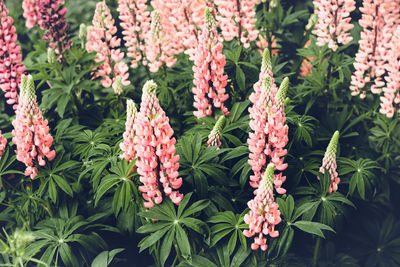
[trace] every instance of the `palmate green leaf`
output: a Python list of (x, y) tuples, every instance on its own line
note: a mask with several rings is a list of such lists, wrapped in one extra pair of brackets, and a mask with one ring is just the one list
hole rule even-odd
[(73, 192), (70, 186), (66, 180), (60, 176), (55, 174), (53, 174), (53, 179), (58, 186), (66, 193), (70, 196), (72, 197), (73, 196)]
[(236, 65), (236, 81), (241, 91), (245, 90), (245, 75), (243, 71), (239, 65)]
[(296, 221), (293, 225), (303, 231), (309, 233), (317, 235), (323, 238), (325, 238), (324, 234), (323, 234), (322, 230), (326, 230), (330, 231), (335, 232), (332, 228), (327, 225), (316, 222), (306, 221)]
[(369, 188), (373, 184), (373, 180), (374, 175), (373, 170), (378, 170), (380, 167), (376, 162), (369, 159), (365, 159), (361, 158), (357, 160), (353, 160), (345, 158), (339, 158), (338, 161), (340, 164), (339, 174), (342, 178), (343, 175), (351, 175), (350, 179), (349, 188), (349, 195), (353, 195), (356, 187), (361, 198), (365, 200), (365, 187)]

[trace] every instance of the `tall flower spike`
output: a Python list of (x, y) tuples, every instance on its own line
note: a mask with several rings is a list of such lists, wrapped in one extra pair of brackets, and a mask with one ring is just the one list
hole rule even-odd
[(400, 23), (394, 34), (390, 43), (390, 48), (388, 52), (388, 64), (386, 65), (387, 75), (385, 77), (386, 85), (383, 89), (384, 95), (380, 97), (381, 105), (380, 112), (390, 118), (394, 117), (395, 110), (399, 110), (400, 98)]
[(16, 118), (12, 123), (14, 127), (12, 140), (17, 148), (15, 152), (18, 160), (26, 165), (25, 175), (29, 175), (32, 179), (36, 176), (38, 171), (37, 168), (38, 165), (43, 166), (46, 164), (45, 157), (51, 162), (55, 156), (55, 151), (51, 149), (53, 139), (49, 132), (48, 121), (44, 119), (36, 101), (35, 88), (33, 78), (29, 75), (27, 79), (24, 74), (21, 79), (21, 88), (20, 101), (16, 113)]
[(123, 135), (123, 141), (120, 145), (121, 150), (124, 152), (120, 157), (124, 159), (129, 163), (134, 159), (136, 158), (136, 154), (134, 144), (134, 139), (135, 135), (134, 124), (137, 112), (136, 106), (133, 100), (129, 99), (127, 101), (127, 116), (125, 126), (126, 126), (125, 131)]
[(121, 77), (122, 85), (126, 86), (130, 84), (129, 79), (128, 66), (123, 62), (124, 54), (119, 48), (121, 41), (121, 39), (114, 35), (117, 33), (117, 29), (114, 24), (114, 20), (111, 15), (110, 11), (104, 0), (98, 3), (97, 2), (95, 13), (92, 22), (94, 26), (87, 27), (87, 38), (86, 49), (89, 53), (95, 51), (97, 54), (96, 62), (103, 62), (96, 71), (94, 78), (98, 77), (102, 77), (101, 83), (106, 88), (113, 87), (115, 93), (119, 94), (116, 81), (116, 77)]
[(23, 16), (26, 20), (26, 27), (30, 29), (34, 27), (38, 21), (39, 16), (38, 7), (38, 1), (40, 0), (23, 0), (22, 6), (24, 11), (23, 14)]
[(268, 110), (268, 106), (272, 106), (277, 92), (277, 88), (274, 82), (272, 71), (272, 66), (270, 56), (268, 49), (265, 49), (263, 54), (262, 63), (259, 79), (253, 86), (254, 92), (249, 96), (250, 100), (253, 104), (253, 106), (249, 108), (250, 118), (250, 126), (253, 132), (249, 133), (248, 141), (250, 153), (248, 162), (252, 167), (253, 174), (250, 178), (250, 185), (255, 188), (257, 188), (261, 178), (261, 174), (266, 165), (267, 159), (267, 155), (263, 152), (266, 148), (268, 135), (264, 132), (267, 126)]
[(336, 170), (337, 167), (336, 162), (336, 155), (339, 136), (339, 131), (335, 131), (335, 132), (332, 137), (326, 150), (323, 160), (322, 165), (320, 168), (320, 173), (324, 173), (325, 168), (329, 172), (331, 179), (331, 183), (327, 193), (331, 193), (337, 191), (339, 182), (340, 182), (340, 179)]
[(224, 75), (225, 57), (222, 53), (223, 46), (216, 29), (216, 24), (212, 14), (208, 8), (205, 9), (205, 22), (199, 37), (199, 45), (198, 45), (193, 67), (194, 77), (194, 86), (192, 89), (194, 96), (194, 107), (198, 110), (194, 111), (194, 115), (198, 118), (209, 116), (213, 113), (213, 106), (221, 109), (225, 116), (229, 116), (229, 111), (224, 105), (224, 103), (229, 97), (225, 90), (227, 83), (227, 75)]
[(371, 84), (371, 92), (374, 94), (380, 94), (385, 84), (383, 77), (386, 72), (385, 66), (388, 62), (388, 50), (390, 50), (391, 39), (396, 28), (396, 25), (400, 25), (400, 3), (389, 0), (364, 0), (363, 5), (360, 9), (362, 16), (359, 22), (363, 29), (359, 43), (359, 51), (356, 53), (354, 66), (355, 70), (351, 78), (351, 84), (350, 88), (353, 96), (360, 95), (360, 98), (365, 98), (366, 94), (366, 87)]
[[(268, 125), (264, 132), (268, 135), (268, 142), (264, 153), (270, 157), (271, 161), (275, 166), (277, 170), (282, 171), (286, 169), (287, 165), (284, 161), (283, 157), (287, 154), (287, 150), (283, 148), (288, 144), (288, 125), (284, 123), (286, 123), (286, 118), (284, 110), (284, 102), (289, 83), (289, 79), (286, 77), (283, 81), (275, 97), (275, 104), (270, 109), (268, 115)], [(280, 194), (286, 193), (286, 190), (281, 187), (283, 183), (286, 179), (286, 176), (282, 176), (282, 172), (274, 175), (274, 183), (276, 191)]]
[(7, 104), (13, 105), (14, 111), (17, 107), (18, 103), (18, 92), (20, 80), (25, 71), (25, 66), (21, 63), (22, 59), (19, 46), (17, 43), (17, 36), (15, 27), (13, 25), (13, 19), (8, 15), (8, 11), (3, 1), (0, 1), (0, 74), (0, 87), (5, 94), (5, 98), (7, 98)]
[(65, 50), (69, 49), (72, 43), (69, 39), (69, 35), (67, 33), (68, 25), (66, 21), (65, 14), (67, 13), (67, 9), (62, 7), (64, 4), (64, 0), (38, 0), (37, 4), (38, 18), (38, 24), (41, 29), (45, 31), (45, 33), (43, 36), (43, 40), (48, 41), (50, 48), (54, 49), (56, 54), (61, 55)]
[(233, 38), (238, 37), (240, 41), (246, 49), (250, 46), (249, 41), (253, 41), (257, 39), (258, 33), (255, 29), (255, 25), (256, 20), (255, 15), (255, 6), (258, 0), (214, 0), (214, 2), (217, 7), (218, 14), (217, 16), (217, 20), (222, 31), (223, 36), (226, 41), (231, 41)]
[(226, 119), (226, 117), (222, 115), (223, 116), (220, 116), (209, 135), (207, 143), (208, 147), (213, 146), (217, 146), (217, 148), (218, 150), (221, 145), (222, 132)]
[(250, 210), (250, 212), (244, 216), (245, 223), (249, 224), (249, 229), (244, 230), (243, 233), (246, 237), (251, 237), (255, 236), (251, 248), (256, 251), (259, 248), (264, 251), (268, 248), (266, 236), (275, 237), (279, 236), (279, 232), (275, 230), (275, 226), (281, 222), (280, 213), (278, 204), (274, 200), (273, 187), (275, 167), (271, 162), (263, 174), (259, 187), (255, 191), (256, 196), (251, 200), (247, 204)]
[(7, 139), (4, 138), (1, 131), (0, 132), (0, 160), (5, 150), (7, 142)]
[(182, 178), (178, 178), (179, 160), (179, 155), (175, 155), (175, 138), (171, 138), (173, 134), (173, 130), (169, 124), (169, 120), (159, 103), (156, 94), (157, 85), (151, 80), (146, 82), (143, 88), (142, 100), (139, 113), (137, 113), (134, 125), (135, 136), (134, 139), (135, 148), (137, 155), (137, 160), (136, 164), (140, 177), (140, 181), (144, 184), (138, 188), (142, 193), (145, 203), (144, 204), (146, 208), (151, 208), (156, 204), (160, 204), (163, 199), (159, 184), (162, 184), (164, 193), (172, 200), (172, 202), (178, 205), (184, 196), (178, 191), (182, 184)]
[(149, 31), (150, 27), (150, 13), (147, 9), (147, 0), (118, 0), (118, 6), (119, 18), (122, 22), (120, 24), (123, 30), (122, 32), (124, 41), (128, 51), (127, 56), (131, 58), (131, 67), (135, 69), (138, 65), (138, 62), (144, 58), (145, 46), (144, 40), (145, 36)]
[(318, 37), (317, 45), (322, 46), (328, 43), (328, 47), (335, 51), (337, 50), (339, 44), (346, 44), (352, 41), (349, 31), (355, 26), (350, 23), (351, 20), (350, 13), (356, 9), (356, 2), (353, 0), (314, 0), (315, 13), (318, 17), (313, 33)]
[(153, 72), (157, 72), (164, 63), (168, 67), (172, 67), (176, 62), (176, 58), (173, 56), (183, 52), (183, 47), (179, 40), (176, 37), (176, 30), (173, 24), (168, 20), (170, 12), (165, 13), (168, 9), (164, 5), (166, 4), (162, 1), (157, 1), (158, 5), (155, 6), (155, 10), (151, 14), (151, 18), (150, 31), (145, 35), (146, 51), (146, 56), (150, 71)]

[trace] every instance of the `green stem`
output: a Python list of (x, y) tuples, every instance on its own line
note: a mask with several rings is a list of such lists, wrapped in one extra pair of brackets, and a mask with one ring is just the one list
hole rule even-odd
[(180, 264), (181, 262), (181, 257), (179, 249), (177, 243), (176, 238), (174, 238), (173, 242), (177, 257), (176, 255), (176, 257), (179, 261)]
[(178, 257), (178, 255), (176, 255), (172, 264), (171, 267), (174, 267), (177, 261)]
[(315, 267), (317, 266), (317, 262), (319, 257), (319, 252), (321, 244), (321, 237), (317, 237), (317, 238), (314, 250), (312, 266)]

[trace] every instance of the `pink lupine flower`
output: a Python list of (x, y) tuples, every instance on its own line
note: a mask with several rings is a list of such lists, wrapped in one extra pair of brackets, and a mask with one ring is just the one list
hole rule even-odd
[(0, 132), (0, 160), (5, 150), (7, 142), (7, 139), (4, 138), (1, 131)]
[(327, 193), (331, 193), (337, 191), (339, 182), (340, 182), (340, 179), (336, 170), (337, 167), (336, 162), (336, 154), (339, 136), (339, 132), (335, 131), (334, 135), (332, 137), (326, 150), (325, 155), (323, 159), (322, 165), (320, 168), (320, 173), (324, 173), (325, 168), (329, 172), (331, 179), (331, 183)]
[(160, 188), (160, 183), (163, 187), (164, 193), (178, 206), (183, 197), (178, 190), (182, 184), (182, 180), (179, 176), (179, 155), (175, 155), (175, 138), (171, 138), (173, 134), (173, 130), (169, 124), (169, 120), (159, 103), (156, 94), (157, 85), (151, 80), (146, 82), (143, 88), (142, 100), (139, 113), (137, 113), (133, 128), (135, 132), (134, 142), (137, 155), (137, 171), (140, 176), (140, 181), (144, 184), (138, 188), (142, 193), (145, 203), (144, 204), (146, 208), (150, 208), (162, 202), (163, 198)]
[(51, 149), (53, 139), (49, 132), (48, 121), (43, 119), (42, 113), (38, 107), (36, 100), (35, 89), (33, 78), (29, 75), (27, 79), (24, 74), (21, 78), (21, 90), (18, 107), (16, 111), (16, 118), (12, 123), (14, 127), (12, 140), (17, 148), (15, 152), (18, 160), (26, 165), (25, 174), (33, 179), (38, 174), (37, 165), (43, 166), (46, 164), (45, 159), (46, 157), (51, 162), (55, 156), (55, 151)]
[(217, 148), (218, 150), (221, 145), (222, 131), (225, 123), (226, 117), (222, 115), (223, 116), (220, 116), (209, 135), (207, 143), (208, 147), (213, 146), (217, 146)]
[(30, 29), (34, 27), (38, 21), (39, 14), (37, 5), (39, 0), (23, 0), (22, 6), (24, 11), (23, 14), (23, 16), (26, 20), (26, 27)]
[(0, 74), (0, 87), (4, 92), (7, 99), (7, 104), (13, 105), (14, 111), (17, 107), (18, 103), (18, 92), (21, 75), (23, 75), (25, 71), (25, 66), (21, 63), (22, 59), (19, 46), (17, 43), (17, 36), (15, 27), (13, 25), (13, 19), (8, 15), (8, 11), (3, 1), (0, 1)]
[(363, 5), (360, 9), (362, 16), (359, 22), (363, 29), (359, 43), (359, 50), (356, 55), (354, 65), (355, 71), (352, 76), (350, 88), (353, 96), (358, 95), (363, 99), (366, 95), (366, 86), (371, 84), (371, 92), (374, 94), (380, 94), (385, 84), (383, 77), (386, 71), (385, 67), (388, 61), (388, 47), (394, 31), (396, 29), (396, 25), (400, 25), (400, 4), (395, 1), (383, 0), (376, 1), (374, 0), (364, 0)]
[(346, 44), (352, 41), (349, 31), (355, 26), (350, 23), (351, 20), (350, 13), (355, 10), (356, 6), (355, 7), (356, 2), (353, 0), (314, 0), (315, 14), (318, 16), (313, 33), (318, 37), (316, 45), (323, 46), (328, 43), (328, 47), (335, 51), (337, 50), (339, 44)]
[(196, 51), (193, 69), (194, 75), (194, 86), (192, 89), (194, 96), (194, 107), (198, 110), (194, 111), (194, 115), (198, 118), (209, 116), (213, 113), (213, 107), (221, 109), (225, 116), (229, 115), (229, 112), (224, 103), (229, 97), (225, 90), (227, 83), (227, 75), (224, 75), (225, 57), (222, 53), (222, 49), (223, 47), (221, 39), (217, 32), (214, 19), (208, 8), (206, 8), (205, 15), (206, 21), (199, 36), (199, 44)]
[(230, 41), (237, 36), (246, 49), (250, 46), (250, 41), (256, 41), (259, 32), (255, 29), (255, 24), (256, 20), (255, 15), (255, 7), (257, 0), (214, 0), (214, 2), (217, 7), (217, 20), (220, 27), (222, 31), (223, 36), (226, 41)]
[(116, 36), (114, 36), (118, 30), (114, 24), (114, 20), (111, 15), (110, 11), (105, 2), (105, 0), (97, 3), (95, 13), (92, 22), (94, 26), (87, 27), (87, 38), (86, 49), (89, 53), (95, 51), (97, 54), (96, 62), (103, 62), (96, 71), (94, 77), (102, 77), (101, 84), (107, 88), (112, 86), (116, 94), (121, 93), (116, 90), (116, 78), (121, 77), (122, 85), (126, 86), (130, 84), (129, 78), (128, 67), (123, 61), (124, 53), (120, 51), (119, 47), (122, 40)]
[[(176, 36), (176, 29), (169, 19), (170, 13), (165, 5), (167, 4), (160, 0), (151, 2), (155, 9), (151, 14), (151, 18), (150, 31), (145, 35), (146, 51), (146, 56), (150, 71), (153, 72), (157, 72), (164, 63), (168, 67), (172, 67), (176, 63), (176, 59), (174, 56), (182, 52), (183, 52), (183, 46), (180, 40)], [(162, 14), (159, 10), (163, 10)]]
[(130, 64), (132, 68), (136, 68), (139, 61), (144, 60), (145, 45), (144, 40), (146, 35), (150, 29), (150, 13), (147, 9), (147, 0), (118, 0), (118, 6), (119, 18), (122, 22), (120, 24), (123, 30), (122, 32), (124, 41), (128, 51), (127, 56), (131, 58)]
[[(256, 42), (256, 46), (260, 49), (257, 50), (261, 53), (259, 54), (263, 54), (264, 50), (269, 47), (268, 41), (260, 34), (259, 34)], [(277, 42), (275, 37), (273, 35), (271, 38), (271, 55), (278, 55), (279, 51), (279, 50), (277, 47)]]
[(127, 116), (125, 126), (126, 126), (125, 131), (123, 135), (123, 141), (120, 145), (121, 150), (124, 152), (120, 157), (124, 159), (129, 163), (134, 159), (136, 158), (136, 154), (134, 144), (134, 139), (135, 135), (134, 124), (137, 111), (135, 103), (131, 99), (127, 99)]
[[(251, 166), (254, 174), (250, 176), (250, 185), (255, 188), (259, 186), (261, 175), (268, 161), (274, 164), (279, 171), (284, 171), (288, 165), (283, 163), (283, 158), (287, 152), (284, 148), (288, 141), (288, 126), (284, 124), (286, 121), (283, 104), (288, 86), (289, 80), (285, 78), (278, 91), (274, 82), (271, 63), (268, 48), (264, 51), (261, 71), (259, 80), (254, 86), (254, 92), (250, 95), (250, 99), (253, 104), (249, 109), (250, 117), (250, 126), (253, 131), (249, 133), (248, 141), (250, 153), (248, 162)], [(286, 178), (280, 173), (275, 175), (274, 181), (275, 187), (278, 193), (283, 194), (287, 191), (281, 187)]]
[(67, 9), (62, 7), (64, 4), (64, 0), (37, 0), (38, 24), (41, 29), (46, 31), (42, 39), (49, 42), (49, 47), (55, 50), (55, 54), (61, 55), (65, 50), (69, 49), (72, 44), (67, 33), (68, 25), (66, 21), (65, 14), (67, 13)]
[(386, 65), (387, 75), (385, 77), (386, 85), (383, 89), (384, 95), (380, 97), (381, 105), (380, 112), (390, 118), (394, 117), (395, 111), (395, 105), (397, 110), (400, 103), (400, 24), (396, 30), (389, 44), (390, 45), (388, 53), (388, 64)]
[(279, 236), (279, 232), (275, 230), (275, 226), (281, 222), (280, 213), (278, 204), (274, 200), (273, 188), (274, 178), (274, 171), (275, 167), (274, 164), (270, 163), (263, 174), (259, 186), (255, 191), (255, 197), (247, 203), (250, 210), (250, 212), (244, 216), (245, 223), (249, 224), (249, 229), (244, 230), (243, 233), (246, 237), (254, 237), (254, 241), (251, 245), (252, 250), (257, 250), (259, 247), (263, 252), (268, 248), (266, 236), (275, 237)]

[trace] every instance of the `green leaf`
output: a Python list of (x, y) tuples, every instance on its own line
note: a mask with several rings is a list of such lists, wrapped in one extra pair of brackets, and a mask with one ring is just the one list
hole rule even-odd
[(237, 66), (236, 64), (236, 80), (240, 89), (240, 90), (244, 91), (245, 89), (245, 75), (243, 71), (238, 64)]
[(181, 256), (186, 260), (190, 260), (191, 258), (191, 253), (189, 240), (186, 233), (183, 229), (179, 224), (176, 224), (175, 228), (176, 232), (176, 238), (177, 242), (180, 252)]
[(308, 233), (314, 234), (323, 238), (325, 238), (324, 234), (323, 234), (322, 230), (328, 230), (334, 232), (335, 232), (330, 226), (320, 223), (316, 222), (306, 221), (298, 221), (292, 224), (301, 230)]
[(149, 236), (145, 237), (140, 243), (139, 245), (140, 247), (140, 251), (138, 252), (141, 252), (154, 244), (163, 237), (166, 232), (170, 230), (172, 226), (168, 226), (168, 227), (163, 228), (154, 233)]
[(175, 235), (175, 229), (173, 228), (169, 231), (168, 232), (163, 240), (160, 251), (160, 256), (161, 266), (164, 266), (167, 259), (170, 254), (171, 249), (172, 245)]
[(55, 174), (53, 174), (53, 178), (57, 185), (66, 193), (70, 196), (72, 197), (73, 196), (73, 192), (70, 186), (66, 180), (60, 176)]
[(53, 203), (56, 203), (57, 199), (57, 192), (55, 184), (52, 178), (50, 178), (48, 183), (48, 187), (50, 199), (51, 199)]

